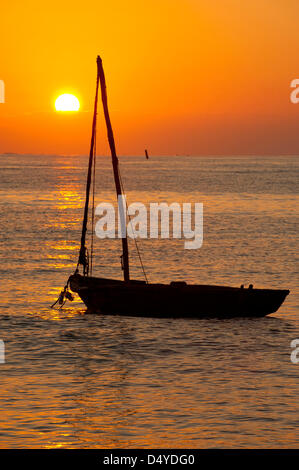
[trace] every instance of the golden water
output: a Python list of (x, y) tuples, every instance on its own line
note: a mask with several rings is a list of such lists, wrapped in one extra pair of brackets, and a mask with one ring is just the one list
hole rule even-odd
[[(299, 336), (297, 280), (298, 276), (296, 218), (298, 222), (298, 160), (289, 157), (211, 158), (181, 157), (121, 158), (121, 166), (128, 202), (204, 202), (204, 244), (200, 250), (184, 250), (184, 240), (142, 240), (139, 244), (149, 281), (185, 280), (189, 282), (232, 285), (253, 283), (257, 287), (287, 288), (292, 291), (278, 312), (265, 319), (204, 320), (152, 319), (113, 316), (85, 315), (85, 306), (77, 299), (60, 311), (49, 309), (77, 263), (85, 188), (87, 157), (29, 156), (0, 155), (1, 211), (1, 338), (6, 344), (6, 363), (0, 365), (0, 447), (152, 447), (298, 447), (298, 383), (299, 365), (290, 361), (290, 341)], [(95, 238), (95, 275), (120, 278), (120, 240), (100, 240)], [(110, 159), (98, 157), (96, 203), (115, 201)], [(132, 277), (143, 279), (134, 245), (130, 240)]]

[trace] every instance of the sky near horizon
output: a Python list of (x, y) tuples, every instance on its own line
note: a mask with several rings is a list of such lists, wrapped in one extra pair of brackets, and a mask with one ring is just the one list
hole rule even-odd
[[(299, 106), (290, 102), (290, 82), (299, 77), (299, 37), (298, 33), (299, 5), (298, 0), (108, 0), (87, 0), (83, 3), (75, 0), (27, 1), (14, 0), (1, 2), (0, 37), (0, 78), (5, 84), (5, 103), (0, 103), (0, 152), (48, 154), (87, 154), (89, 150), (96, 72), (96, 55), (101, 54), (106, 76), (110, 112), (118, 154), (141, 155), (147, 147), (150, 154), (234, 155), (243, 154), (299, 154)], [(61, 93), (73, 93), (82, 104), (78, 113), (57, 113), (54, 107), (55, 100)], [(99, 101), (98, 148), (99, 155), (108, 152), (101, 106)]]

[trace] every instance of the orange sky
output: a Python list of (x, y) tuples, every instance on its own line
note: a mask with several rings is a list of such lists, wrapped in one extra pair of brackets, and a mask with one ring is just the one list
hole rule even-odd
[[(299, 3), (295, 0), (91, 0), (84, 1), (66, 0), (37, 1), (33, 0), (1, 1), (0, 48), (0, 79), (4, 80), (6, 89), (5, 103), (0, 105), (0, 152), (72, 154), (85, 154), (89, 151), (91, 116), (95, 84), (97, 53), (102, 57), (107, 80), (110, 111), (119, 154), (142, 154), (145, 147), (152, 154), (299, 154), (299, 102), (296, 106), (290, 102), (290, 82), (299, 76), (299, 37), (298, 33)], [(79, 113), (57, 113), (54, 109), (55, 98), (62, 93), (74, 93), (82, 103)], [(103, 120), (99, 120), (98, 153), (108, 153)]]

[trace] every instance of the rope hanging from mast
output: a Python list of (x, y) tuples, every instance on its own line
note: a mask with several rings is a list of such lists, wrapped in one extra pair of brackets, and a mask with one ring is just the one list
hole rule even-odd
[[(87, 276), (92, 273), (93, 263), (94, 231), (94, 211), (95, 189), (95, 183), (96, 143), (96, 135), (97, 113), (98, 97), (99, 83), (101, 87), (101, 94), (105, 120), (107, 129), (108, 140), (111, 152), (113, 171), (117, 196), (122, 196), (124, 192), (123, 186), (119, 170), (119, 162), (117, 157), (113, 132), (108, 109), (107, 95), (105, 77), (101, 59), (99, 55), (97, 58), (97, 69), (96, 92), (94, 106), (94, 110), (90, 151), (86, 188), (86, 194), (83, 223), (82, 228), (81, 243), (78, 261), (75, 273), (78, 273), (79, 265), (83, 265), (83, 275)], [(125, 235), (122, 239), (122, 254), (121, 259), (125, 282), (130, 282), (129, 265), (128, 240), (127, 239), (126, 227), (122, 227)], [(91, 228), (92, 230), (91, 237), (90, 258), (86, 245), (86, 237), (88, 217), (90, 192), (91, 185), (92, 183), (92, 202)], [(141, 266), (146, 282), (148, 282), (137, 243), (136, 239), (134, 239)], [(122, 216), (122, 223), (126, 225), (127, 202), (125, 212)]]
[[(114, 137), (108, 109), (108, 104), (106, 86), (105, 77), (101, 59), (99, 55), (97, 58), (98, 72), (100, 78), (101, 92), (102, 101), (104, 113), (105, 120), (107, 129), (107, 135), (111, 153), (113, 170), (115, 185), (117, 196), (122, 196), (122, 190), (120, 180), (119, 168), (119, 164), (116, 152)], [(129, 261), (128, 244), (127, 235), (125, 231), (127, 227), (123, 227), (125, 235), (122, 239), (122, 257), (123, 265), (124, 281), (129, 283), (130, 279), (129, 266)], [(122, 214), (123, 218), (122, 223), (125, 224), (125, 214)]]
[(98, 66), (96, 85), (96, 92), (94, 106), (94, 111), (92, 129), (91, 144), (90, 149), (88, 171), (87, 175), (86, 192), (84, 215), (82, 227), (81, 243), (78, 261), (77, 266), (75, 273), (79, 272), (78, 271), (79, 265), (83, 265), (83, 275), (86, 276), (89, 274), (89, 262), (88, 251), (86, 247), (86, 236), (88, 216), (89, 202), (91, 181), (92, 177), (92, 169), (94, 165), (95, 155), (96, 131), (97, 111), (99, 82), (100, 78), (99, 68)]
[[(114, 138), (108, 108), (106, 86), (104, 72), (100, 55), (97, 58), (97, 70), (96, 91), (95, 98), (91, 140), (86, 187), (86, 194), (81, 239), (80, 250), (77, 264), (75, 274), (79, 272), (79, 265), (83, 265), (83, 275), (87, 276), (92, 273), (93, 263), (94, 227), (94, 212), (95, 190), (95, 183), (96, 171), (95, 167), (96, 159), (96, 133), (97, 113), (99, 82), (101, 85), (101, 91), (103, 107), (107, 130), (108, 140), (111, 152), (113, 171), (117, 196), (121, 196), (125, 193), (119, 170), (119, 162), (116, 153)], [(127, 239), (126, 227), (122, 227), (125, 232), (125, 237), (122, 237), (122, 254), (121, 259), (125, 282), (130, 282), (129, 269), (128, 240)], [(91, 182), (92, 184), (92, 215), (91, 219), (92, 231), (91, 239), (90, 258), (86, 244), (86, 237), (89, 207), (90, 192)], [(61, 309), (67, 300), (73, 301), (73, 295), (68, 291), (70, 278), (64, 288), (61, 292), (56, 302), (51, 306), (52, 308), (58, 303)], [(140, 262), (146, 282), (148, 282), (137, 243), (136, 239), (134, 239)], [(126, 224), (126, 214), (128, 213), (126, 201), (126, 209), (123, 215), (123, 223)], [(132, 222), (129, 216), (130, 223)]]
[[(148, 279), (145, 270), (142, 260), (139, 248), (137, 241), (137, 240), (134, 236), (134, 241), (140, 264), (142, 270), (146, 283), (148, 283)], [(120, 182), (123, 193), (125, 194), (123, 182), (120, 173)], [(133, 233), (132, 225), (131, 216), (128, 214), (129, 221), (132, 231)], [(125, 200), (126, 208), (126, 212), (128, 213), (128, 209), (127, 200)], [(121, 261), (123, 265), (123, 262), (122, 258), (121, 256)]]
[(92, 188), (92, 198), (91, 219), (91, 235), (90, 256), (90, 274), (92, 277), (93, 265), (93, 258), (94, 238), (94, 225), (95, 205), (95, 192), (96, 172), (96, 142), (97, 136), (95, 133), (94, 150), (93, 167)]

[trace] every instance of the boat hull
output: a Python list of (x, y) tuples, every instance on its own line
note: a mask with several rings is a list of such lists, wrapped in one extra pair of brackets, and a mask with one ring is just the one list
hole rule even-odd
[(134, 316), (163, 317), (196, 317), (200, 318), (215, 317), (225, 318), (236, 317), (262, 317), (277, 311), (288, 294), (289, 290), (260, 289), (205, 285), (187, 285), (186, 283), (174, 282), (170, 284), (147, 284), (141, 281), (133, 281), (127, 282), (102, 278), (87, 277), (76, 274), (69, 277), (69, 284), (72, 291), (78, 293), (90, 312)]

